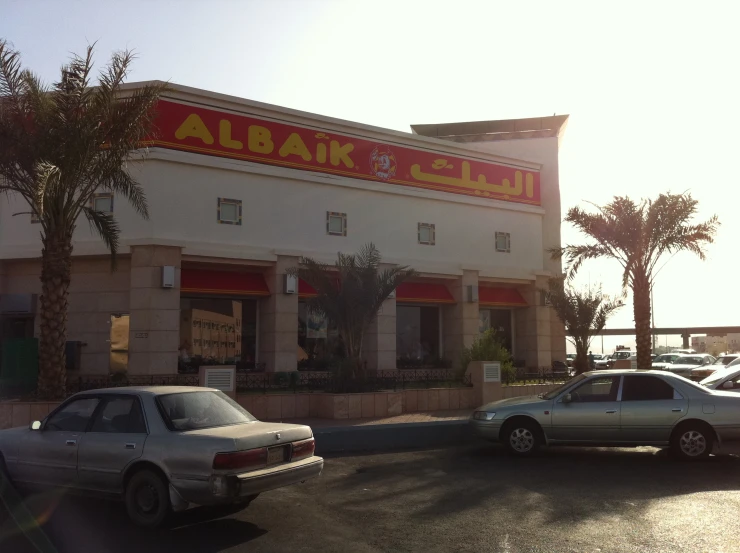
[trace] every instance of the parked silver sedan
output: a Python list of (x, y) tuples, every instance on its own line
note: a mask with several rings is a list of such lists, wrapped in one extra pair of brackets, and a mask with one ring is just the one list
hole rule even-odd
[(218, 390), (199, 387), (124, 387), (83, 392), (71, 397), (41, 421), (35, 421), (28, 427), (0, 431), (0, 466), (14, 483), (73, 488), (78, 490), (113, 494), (124, 499), (129, 517), (137, 524), (151, 528), (162, 524), (170, 512), (183, 510), (192, 505), (231, 505), (236, 510), (245, 507), (262, 492), (304, 481), (321, 474), (324, 459), (314, 455), (315, 446), (312, 432), (309, 426), (260, 422), (230, 398)]
[(512, 453), (523, 456), (530, 455), (543, 445), (638, 446), (669, 446), (679, 456), (686, 459), (698, 459), (708, 456), (712, 451), (719, 452), (727, 445), (740, 440), (740, 395), (732, 392), (713, 391), (680, 376), (663, 371), (609, 370), (584, 373), (548, 393), (538, 396), (511, 398), (490, 403), (479, 408), (471, 416), (470, 423), (482, 438), (504, 443)]

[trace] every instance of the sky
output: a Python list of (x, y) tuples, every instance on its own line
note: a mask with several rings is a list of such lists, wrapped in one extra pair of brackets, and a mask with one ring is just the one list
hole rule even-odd
[[(576, 205), (603, 204), (616, 195), (651, 199), (664, 192), (690, 192), (699, 202), (699, 221), (716, 213), (722, 225), (703, 262), (687, 252), (676, 255), (660, 271), (654, 290), (655, 326), (737, 325), (740, 311), (738, 246), (740, 191), (737, 169), (731, 167), (740, 147), (739, 34), (736, 29), (740, 8), (738, 2), (567, 2), (361, 0), (182, 0), (74, 1), (0, 0), (0, 34), (22, 52), (24, 64), (50, 83), (71, 52), (81, 52), (94, 41), (100, 67), (114, 50), (133, 49), (139, 54), (130, 81), (160, 79), (301, 110), (407, 132), (412, 124), (515, 118), (570, 114), (559, 157), (562, 210)], [(621, 267), (614, 261), (592, 261), (583, 266), (576, 285), (601, 284), (608, 294), (620, 293)], [(631, 297), (607, 326), (617, 328), (633, 327)], [(564, 223), (563, 243), (579, 243), (582, 236)], [(606, 338), (605, 349), (634, 344), (633, 338)], [(680, 344), (675, 336), (667, 344)]]

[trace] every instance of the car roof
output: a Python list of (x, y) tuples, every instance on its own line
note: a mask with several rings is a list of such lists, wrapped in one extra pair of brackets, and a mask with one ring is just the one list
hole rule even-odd
[(584, 375), (591, 376), (597, 376), (604, 375), (615, 376), (631, 374), (651, 374), (661, 376), (674, 376), (672, 373), (661, 370), (651, 370), (629, 369), (612, 370), (606, 369), (608, 370), (600, 370), (585, 372)]
[(119, 387), (96, 389), (81, 392), (75, 395), (111, 395), (118, 394), (135, 393), (139, 395), (151, 395), (155, 396), (189, 392), (204, 391), (214, 392), (219, 390), (211, 388), (192, 386), (128, 386), (126, 387)]

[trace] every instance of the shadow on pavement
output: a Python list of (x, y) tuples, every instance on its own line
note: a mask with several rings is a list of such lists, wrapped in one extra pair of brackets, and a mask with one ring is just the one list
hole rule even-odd
[(520, 459), (508, 455), (503, 448), (490, 445), (481, 445), (453, 450), (430, 452), (421, 463), (418, 454), (364, 457), (354, 473), (331, 484), (337, 491), (364, 490), (364, 495), (344, 501), (343, 506), (350, 509), (364, 509), (385, 502), (391, 497), (408, 506), (411, 517), (441, 517), (475, 509), (496, 510), (503, 508), (511, 522), (528, 519), (535, 511), (541, 524), (575, 523), (627, 513), (634, 517), (647, 510), (652, 500), (700, 492), (740, 490), (740, 459), (733, 457), (711, 457), (706, 462), (684, 463), (674, 460), (665, 451), (652, 448), (627, 449), (573, 448), (551, 448), (534, 458)]

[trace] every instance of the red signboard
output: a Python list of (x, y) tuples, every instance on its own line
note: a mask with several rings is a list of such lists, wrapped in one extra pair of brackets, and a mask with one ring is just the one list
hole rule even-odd
[(538, 171), (513, 167), (352, 136), (282, 123), (270, 120), (161, 100), (158, 105), (158, 136), (148, 144), (155, 146), (280, 166), (458, 194), (535, 205), (540, 205), (540, 176)]

